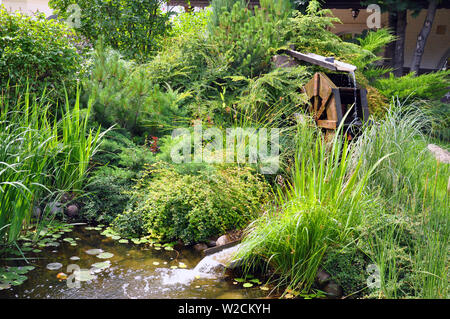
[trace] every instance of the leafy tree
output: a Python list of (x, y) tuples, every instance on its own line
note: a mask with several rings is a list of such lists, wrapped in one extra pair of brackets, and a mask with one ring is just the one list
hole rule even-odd
[(76, 30), (88, 38), (94, 41), (103, 36), (105, 44), (118, 50), (125, 56), (139, 60), (143, 60), (158, 48), (161, 37), (165, 35), (168, 29), (170, 14), (162, 12), (160, 8), (165, 1), (163, 0), (141, 0), (137, 1), (123, 0), (49, 0), (49, 6), (54, 9), (56, 14), (63, 19), (77, 19), (77, 12), (72, 10), (70, 6), (74, 4), (78, 5), (81, 10), (79, 13), (79, 25), (75, 25)]

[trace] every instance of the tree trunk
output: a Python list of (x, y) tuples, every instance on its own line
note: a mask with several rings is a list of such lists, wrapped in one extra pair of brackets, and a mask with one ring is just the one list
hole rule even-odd
[[(390, 67), (394, 68), (395, 48), (396, 44), (396, 40), (387, 45), (386, 48), (385, 52), (386, 64)], [(389, 15), (388, 25), (390, 30), (391, 30), (393, 35), (396, 37), (397, 35), (397, 13), (395, 12), (390, 12)]]
[(396, 30), (397, 34), (397, 39), (395, 47), (394, 66), (394, 72), (393, 72), (395, 76), (399, 77), (403, 75), (404, 55), (405, 40), (406, 36), (407, 16), (407, 10), (397, 12), (397, 26)]
[(427, 12), (427, 15), (425, 19), (424, 24), (418, 36), (417, 41), (416, 48), (413, 57), (411, 68), (411, 72), (415, 71), (416, 76), (419, 72), (421, 61), (427, 40), (429, 34), (431, 30), (435, 16), (438, 0), (430, 0)]

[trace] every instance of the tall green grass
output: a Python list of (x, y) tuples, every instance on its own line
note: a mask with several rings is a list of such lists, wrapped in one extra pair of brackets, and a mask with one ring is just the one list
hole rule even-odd
[(91, 108), (90, 102), (84, 118), (80, 117), (79, 93), (77, 94), (75, 105), (71, 108), (67, 98), (65, 107), (62, 111), (62, 119), (58, 121), (56, 111), (57, 107), (51, 103), (45, 102), (45, 92), (41, 97), (31, 96), (27, 93), (23, 96), (17, 96), (14, 103), (10, 97), (4, 94), (0, 99), (0, 165), (0, 241), (13, 242), (18, 236), (23, 227), (29, 222), (35, 205), (50, 197), (55, 197), (58, 192), (75, 191), (81, 189), (88, 167), (90, 157), (94, 154), (102, 136), (99, 128), (95, 132), (87, 127), (88, 118)]
[[(355, 168), (351, 168), (351, 155), (348, 142), (343, 139), (341, 134), (336, 134), (330, 144), (325, 141), (311, 120), (305, 120), (300, 124), (297, 137), (298, 145), (291, 181), (285, 190), (278, 190), (274, 207), (254, 222), (250, 227), (243, 241), (238, 255), (243, 261), (246, 273), (261, 267), (267, 272), (273, 274), (272, 278), (281, 286), (307, 292), (312, 286), (323, 257), (330, 246), (341, 244), (350, 240), (355, 229), (361, 222), (363, 213), (372, 207), (372, 199), (363, 192), (367, 181), (373, 170), (379, 163), (375, 163), (369, 171), (360, 172), (361, 161)], [(361, 179), (357, 178), (360, 173), (365, 176)]]
[(380, 157), (391, 154), (386, 160), (381, 163), (368, 182), (368, 191), (382, 200), (384, 209), (366, 217), (366, 230), (362, 239), (369, 243), (365, 252), (380, 269), (381, 285), (378, 296), (392, 298), (412, 296), (422, 298), (448, 298), (448, 246), (450, 234), (449, 206), (449, 194), (447, 188), (450, 172), (449, 164), (440, 164), (427, 149), (428, 137), (422, 133), (428, 131), (429, 119), (422, 111), (397, 103), (393, 104), (384, 118), (375, 125), (367, 128), (355, 146), (353, 166), (359, 166), (362, 173), (370, 168)]

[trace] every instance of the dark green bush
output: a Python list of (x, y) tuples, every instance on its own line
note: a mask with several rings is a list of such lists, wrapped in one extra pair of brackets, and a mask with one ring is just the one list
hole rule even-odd
[(82, 199), (83, 205), (81, 212), (83, 218), (92, 221), (107, 223), (112, 222), (116, 216), (124, 211), (128, 204), (131, 197), (129, 191), (138, 179), (145, 164), (151, 164), (155, 159), (153, 154), (147, 146), (139, 146), (132, 142), (129, 133), (119, 129), (110, 131), (106, 134), (102, 144), (92, 160), (95, 165), (102, 165), (91, 173), (91, 176), (85, 188), (88, 194)]
[[(170, 241), (180, 239), (187, 244), (205, 240), (212, 236), (223, 234), (228, 230), (242, 228), (256, 216), (267, 197), (268, 187), (250, 168), (230, 167), (222, 167), (211, 173), (200, 172), (196, 175), (182, 175), (171, 169), (148, 170), (138, 182), (133, 192), (134, 206), (117, 217), (113, 224), (113, 228), (117, 231), (125, 230), (127, 235), (144, 231), (141, 235), (149, 235), (161, 241)], [(136, 223), (135, 214), (142, 217), (143, 223)], [(156, 175), (149, 181), (149, 174)], [(133, 230), (132, 224), (138, 227)]]
[(323, 269), (331, 275), (332, 279), (342, 287), (345, 296), (358, 297), (362, 295), (363, 291), (367, 284), (366, 282), (369, 275), (366, 271), (368, 262), (366, 261), (363, 253), (350, 249), (343, 249), (345, 250), (337, 251), (331, 250), (324, 258), (322, 265)]
[(137, 135), (151, 134), (155, 135), (162, 130), (170, 130), (176, 122), (176, 118), (183, 118), (183, 110), (179, 109), (179, 102), (183, 97), (167, 85), (164, 89), (159, 84), (155, 84), (146, 76), (145, 67), (122, 59), (119, 53), (113, 50), (104, 48), (100, 40), (93, 56), (93, 64), (91, 76), (83, 82), (88, 95), (95, 101), (94, 107), (96, 120), (106, 126), (117, 124), (121, 127)]
[(75, 88), (76, 82), (80, 68), (81, 58), (72, 40), (74, 35), (68, 27), (53, 20), (46, 20), (42, 14), (32, 17), (16, 13), (9, 13), (1, 6), (0, 11), (0, 87), (5, 88), (8, 82), (10, 86), (18, 86), (21, 91), (25, 91), (28, 80), (29, 86), (29, 92), (41, 94), (46, 88), (48, 98), (64, 98), (64, 86), (70, 91)]
[(231, 69), (233, 75), (243, 75), (247, 77), (251, 77), (256, 76), (270, 69), (270, 59), (277, 49), (285, 44), (286, 38), (286, 34), (285, 29), (291, 12), (290, 2), (286, 0), (266, 0), (260, 2), (260, 8), (256, 7), (252, 10), (248, 10), (246, 2), (242, 1), (237, 1), (231, 6), (232, 1), (216, 1), (212, 3), (213, 13), (209, 30), (209, 40), (222, 54), (229, 61)]
[(409, 100), (425, 99), (426, 100), (439, 100), (448, 92), (448, 88), (450, 85), (450, 70), (442, 71), (417, 76), (413, 73), (411, 73), (402, 77), (395, 77), (391, 73), (389, 78), (383, 78), (376, 81), (375, 86), (383, 95), (390, 99), (398, 97), (401, 101), (408, 99)]

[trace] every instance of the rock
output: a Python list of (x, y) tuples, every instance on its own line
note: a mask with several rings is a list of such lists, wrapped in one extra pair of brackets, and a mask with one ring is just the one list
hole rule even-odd
[(215, 247), (216, 245), (216, 241), (214, 240), (210, 240), (206, 243), (208, 247)]
[(227, 244), (231, 242), (232, 241), (230, 237), (227, 235), (223, 235), (219, 237), (216, 242), (216, 246), (219, 246)]
[(38, 220), (41, 217), (42, 211), (40, 208), (41, 207), (35, 206), (33, 209), (33, 217), (37, 218)]
[(208, 246), (204, 243), (199, 243), (193, 246), (193, 248), (197, 251), (202, 251), (208, 248)]
[(66, 214), (70, 217), (72, 218), (78, 216), (79, 212), (79, 210), (77, 206), (73, 204), (73, 205), (68, 206), (66, 210)]
[(435, 157), (439, 162), (447, 164), (450, 164), (450, 152), (434, 144), (428, 144), (427, 148)]
[(322, 287), (326, 285), (331, 279), (331, 275), (323, 270), (319, 270), (316, 276), (316, 280), (320, 287)]
[(330, 281), (324, 288), (323, 290), (327, 295), (328, 298), (335, 299), (341, 298), (343, 294), (342, 288), (336, 283), (332, 281)]
[(50, 212), (53, 215), (55, 215), (63, 212), (62, 205), (61, 203), (55, 201), (48, 204)]

